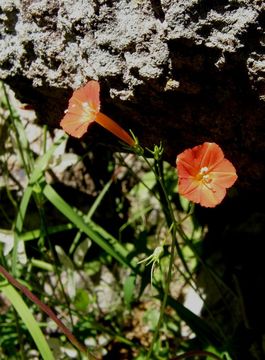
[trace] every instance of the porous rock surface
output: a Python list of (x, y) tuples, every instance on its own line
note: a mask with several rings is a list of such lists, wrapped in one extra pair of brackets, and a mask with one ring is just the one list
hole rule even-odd
[[(263, 0), (75, 0), (0, 0), (1, 7), (0, 14), (0, 78), (10, 85), (20, 100), (33, 105), (40, 121), (54, 127), (58, 126), (71, 91), (91, 79), (99, 79), (101, 86), (101, 99), (103, 112), (120, 122), (126, 129), (131, 128), (143, 144), (150, 147), (163, 141), (168, 159), (174, 164), (176, 153), (205, 141), (213, 141), (219, 144), (238, 169), (240, 185), (259, 190), (264, 188), (264, 161), (265, 153), (264, 130), (265, 98), (265, 59), (264, 55), (265, 41), (264, 29), (265, 17), (265, 6)], [(88, 135), (86, 141), (99, 142), (108, 141), (112, 138), (97, 126), (92, 135)]]

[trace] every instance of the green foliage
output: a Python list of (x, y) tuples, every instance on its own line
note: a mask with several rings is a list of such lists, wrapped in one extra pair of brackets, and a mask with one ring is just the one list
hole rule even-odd
[(42, 333), (38, 324), (31, 313), (29, 309), (21, 297), (15, 289), (10, 285), (1, 285), (1, 291), (11, 303), (14, 307), (20, 316), (23, 322), (30, 333), (35, 342), (38, 349), (41, 355), (44, 360), (54, 360), (54, 357), (45, 338)]
[[(110, 160), (105, 166), (105, 179), (97, 179), (99, 188), (89, 204), (83, 204), (68, 196), (68, 190), (60, 192), (54, 173), (55, 169), (66, 154), (67, 136), (57, 136), (47, 148), (47, 129), (41, 129), (42, 149), (37, 155), (27, 137), (24, 124), (10, 104), (7, 95), (1, 101), (2, 119), (5, 123), (5, 134), (13, 145), (12, 151), (19, 160), (19, 166), (24, 175), (24, 184), (19, 187), (10, 168), (8, 154), (10, 148), (3, 148), (1, 162), (5, 170), (0, 191), (3, 219), (0, 224), (0, 262), (13, 276), (31, 287), (32, 292), (62, 317), (68, 329), (89, 351), (88, 357), (92, 359), (119, 351), (126, 354), (128, 359), (169, 359), (193, 348), (192, 337), (182, 336), (184, 324), (196, 335), (196, 345), (205, 350), (210, 346), (213, 353), (230, 350), (226, 347), (226, 339), (216, 325), (205, 321), (186, 307), (181, 300), (185, 292), (192, 288), (203, 298), (197, 285), (195, 273), (198, 265), (207, 267), (200, 258), (200, 246), (206, 230), (200, 225), (193, 212), (193, 207), (184, 199), (178, 196), (176, 171), (167, 163), (162, 161), (163, 147), (155, 147), (152, 160), (144, 156), (144, 151), (140, 146), (134, 155), (116, 154), (116, 161)], [(36, 353), (44, 359), (65, 359), (71, 353), (74, 359), (87, 358), (78, 347), (74, 349), (67, 338), (36, 305), (9, 285), (0, 288), (2, 295), (6, 302), (1, 323), (7, 325), (0, 327), (1, 358), (10, 358), (10, 351), (17, 352), (25, 359)], [(83, 159), (76, 157), (76, 163), (90, 160), (91, 150), (83, 143)], [(112, 224), (118, 224), (116, 230), (104, 223), (109, 216)], [(57, 155), (63, 145), (63, 152)], [(34, 309), (35, 321), (31, 314)], [(28, 339), (28, 331), (32, 338)]]

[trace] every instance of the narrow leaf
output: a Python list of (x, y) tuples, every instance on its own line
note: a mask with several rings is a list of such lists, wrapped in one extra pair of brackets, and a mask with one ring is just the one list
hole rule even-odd
[(55, 360), (47, 342), (38, 324), (27, 306), (18, 292), (10, 285), (6, 285), (1, 287), (2, 292), (8, 299), (12, 304), (20, 316), (31, 335), (41, 355), (44, 360)]
[(125, 258), (128, 254), (127, 250), (113, 237), (109, 233), (106, 237), (107, 233), (102, 228), (100, 232), (96, 230), (100, 229), (96, 224), (91, 221), (86, 224), (83, 220), (83, 218), (76, 213), (70, 205), (64, 201), (62, 197), (58, 195), (55, 191), (50, 185), (46, 185), (43, 191), (43, 193), (48, 200), (63, 214), (80, 230), (82, 231), (93, 241), (119, 262), (124, 265), (134, 268), (132, 264)]

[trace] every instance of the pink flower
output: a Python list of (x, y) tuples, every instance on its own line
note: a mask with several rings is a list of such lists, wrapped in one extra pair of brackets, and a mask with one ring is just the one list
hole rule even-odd
[(206, 207), (214, 207), (222, 201), (226, 194), (226, 189), (232, 186), (235, 182), (237, 178), (236, 171), (231, 162), (224, 158), (223, 152), (217, 144), (206, 142), (205, 143), (186, 150), (177, 156), (178, 186), (179, 194), (194, 202)]

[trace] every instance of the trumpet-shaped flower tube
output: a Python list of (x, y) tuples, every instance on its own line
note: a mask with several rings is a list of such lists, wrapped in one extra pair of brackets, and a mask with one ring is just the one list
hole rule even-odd
[(177, 156), (178, 186), (179, 194), (194, 202), (206, 207), (214, 207), (222, 201), (226, 194), (226, 189), (232, 186), (235, 182), (237, 178), (236, 171), (231, 162), (225, 158), (222, 150), (217, 144), (206, 142), (205, 143), (186, 150)]
[(69, 101), (68, 109), (65, 111), (65, 115), (60, 123), (65, 132), (74, 137), (79, 138), (83, 136), (87, 131), (90, 125), (96, 122), (119, 138), (130, 146), (134, 146), (135, 142), (129, 134), (125, 130), (109, 117), (100, 112), (100, 100), (99, 96), (100, 92), (100, 87), (98, 81), (91, 80), (84, 86), (74, 91), (72, 96)]

